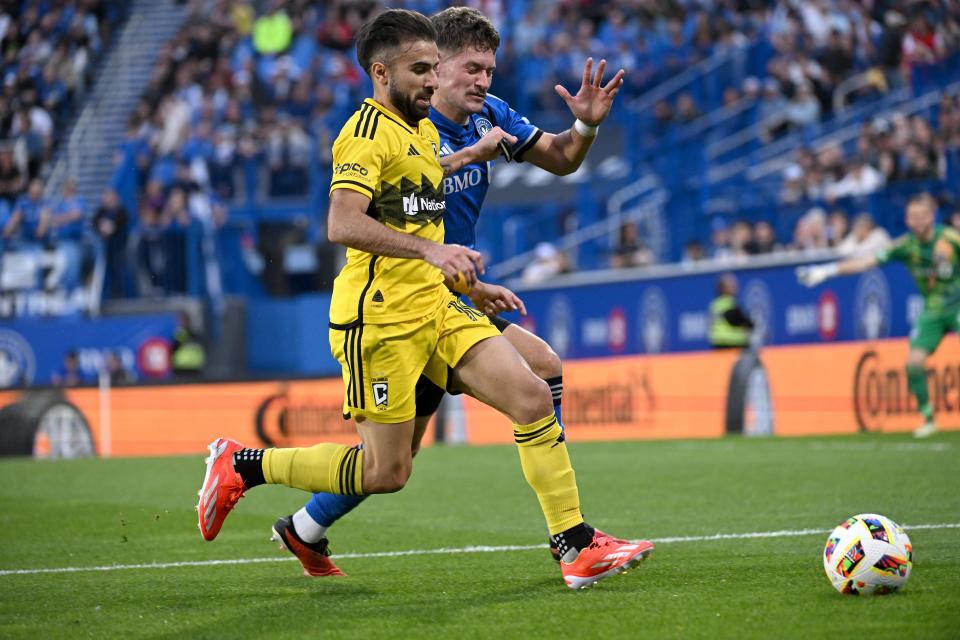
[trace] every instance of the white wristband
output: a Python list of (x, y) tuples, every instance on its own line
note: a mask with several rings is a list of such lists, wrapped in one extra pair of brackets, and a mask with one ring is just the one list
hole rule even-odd
[(827, 278), (832, 278), (837, 276), (839, 272), (839, 262), (831, 262), (823, 265), (823, 272)]
[(583, 137), (588, 138), (596, 137), (598, 132), (599, 125), (589, 125), (578, 119), (575, 120), (573, 127), (576, 132)]

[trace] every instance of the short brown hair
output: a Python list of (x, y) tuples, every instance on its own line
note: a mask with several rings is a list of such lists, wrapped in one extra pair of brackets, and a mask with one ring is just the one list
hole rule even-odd
[(471, 47), (481, 51), (491, 51), (496, 52), (500, 43), (500, 37), (497, 30), (487, 17), (477, 10), (469, 7), (450, 7), (434, 15), (430, 19), (437, 33), (437, 42), (439, 50), (451, 53), (457, 53), (466, 48)]
[(436, 33), (430, 19), (418, 12), (402, 9), (392, 9), (383, 12), (374, 19), (367, 22), (358, 33), (356, 43), (357, 57), (363, 69), (369, 74), (371, 65), (384, 51), (407, 43), (421, 40), (436, 42)]

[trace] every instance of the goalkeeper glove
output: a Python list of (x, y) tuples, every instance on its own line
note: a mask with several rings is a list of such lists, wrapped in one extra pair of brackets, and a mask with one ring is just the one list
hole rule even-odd
[(829, 278), (836, 276), (838, 273), (838, 263), (834, 262), (820, 265), (809, 265), (797, 267), (796, 274), (798, 281), (802, 284), (808, 287), (814, 287), (820, 284)]

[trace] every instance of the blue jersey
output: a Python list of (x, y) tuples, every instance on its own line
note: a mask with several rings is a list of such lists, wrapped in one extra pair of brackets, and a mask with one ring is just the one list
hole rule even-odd
[[(492, 128), (498, 126), (507, 133), (516, 137), (518, 142), (512, 148), (513, 161), (521, 161), (523, 156), (539, 139), (543, 132), (515, 111), (504, 101), (487, 93), (483, 107), (479, 113), (471, 115), (466, 125), (453, 122), (431, 107), (429, 117), (439, 132), (441, 141), (440, 156), (449, 155), (474, 144)], [(476, 240), (475, 229), (483, 201), (490, 184), (492, 162), (467, 164), (456, 173), (445, 178), (443, 183), (446, 205), (444, 216), (445, 243), (474, 247)]]

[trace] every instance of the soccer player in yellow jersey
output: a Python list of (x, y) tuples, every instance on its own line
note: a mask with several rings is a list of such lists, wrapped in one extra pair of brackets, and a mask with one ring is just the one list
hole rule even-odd
[(458, 245), (443, 245), (443, 196), (438, 133), (427, 118), (439, 63), (435, 29), (424, 15), (408, 10), (387, 10), (363, 27), (357, 38), (357, 57), (373, 81), (374, 93), (347, 122), (333, 146), (334, 170), (327, 227), (330, 240), (348, 246), (348, 261), (335, 282), (330, 315), (330, 347), (342, 366), (345, 389), (344, 408), (356, 421), (363, 448), (329, 444), (283, 449), (249, 449), (223, 437), (212, 442), (198, 507), (202, 537), (214, 540), (228, 513), (247, 489), (266, 483), (354, 496), (402, 490), (412, 470), (416, 381), (422, 372), (443, 389), (451, 369), (458, 387), (511, 418), (524, 476), (538, 497), (550, 533), (560, 550), (563, 579), (570, 588), (582, 588), (635, 566), (653, 550), (649, 541), (633, 543), (602, 534), (583, 522), (575, 477), (547, 384), (531, 372), (517, 352), (483, 314), (463, 304), (444, 284), (445, 279), (473, 285), (483, 264), (479, 253)]

